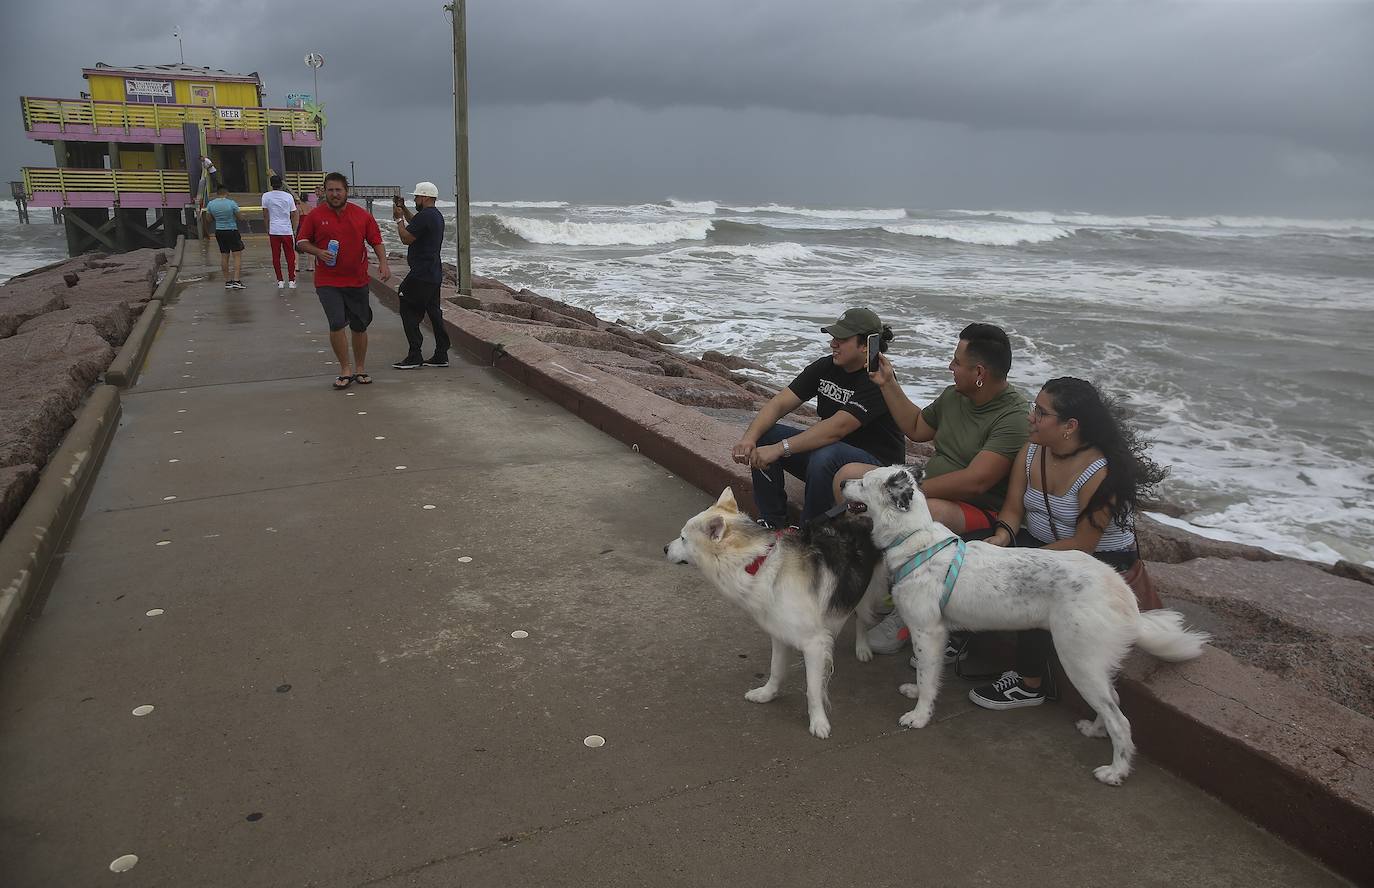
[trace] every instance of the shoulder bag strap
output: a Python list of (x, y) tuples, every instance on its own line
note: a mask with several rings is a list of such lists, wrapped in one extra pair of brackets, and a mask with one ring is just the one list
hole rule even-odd
[(1048, 518), (1055, 541), (1060, 540), (1051, 505), (1047, 491), (1046, 447), (1039, 448), (1041, 461), (1040, 474), (1042, 482), (1042, 494), (1046, 506)]

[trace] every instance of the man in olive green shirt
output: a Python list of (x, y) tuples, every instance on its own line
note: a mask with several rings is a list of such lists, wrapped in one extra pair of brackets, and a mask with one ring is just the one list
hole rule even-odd
[[(992, 530), (1004, 498), (1014, 457), (1027, 439), (1029, 401), (1006, 378), (1011, 365), (1011, 347), (1004, 330), (989, 324), (970, 324), (962, 332), (949, 368), (954, 380), (930, 405), (920, 410), (907, 397), (896, 380), (891, 364), (884, 357), (872, 379), (879, 384), (889, 411), (906, 437), (916, 442), (934, 442), (935, 454), (927, 463), (921, 486), (934, 519), (960, 535)], [(852, 464), (837, 472), (835, 486), (865, 473), (871, 466)]]
[[(927, 463), (921, 488), (934, 519), (961, 536), (977, 534), (981, 537), (993, 530), (1006, 493), (1013, 460), (1028, 437), (1028, 400), (1007, 381), (1012, 355), (1009, 341), (1003, 329), (989, 324), (971, 324), (963, 330), (949, 367), (954, 381), (929, 405), (919, 410), (902, 390), (886, 357), (872, 377), (879, 385), (891, 415), (906, 436), (916, 442), (934, 442), (935, 453)], [(879, 653), (895, 653), (909, 642), (909, 634), (895, 610), (888, 618), (868, 631), (869, 644)], [(843, 467), (835, 476), (836, 490), (844, 480), (859, 477), (873, 467), (853, 464)], [(960, 655), (963, 639), (952, 639), (946, 650), (947, 663)]]

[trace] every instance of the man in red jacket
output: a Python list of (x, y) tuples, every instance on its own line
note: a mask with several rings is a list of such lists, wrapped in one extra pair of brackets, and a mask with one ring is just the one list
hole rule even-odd
[[(348, 201), (348, 180), (342, 173), (334, 172), (325, 177), (325, 201), (302, 220), (296, 236), (296, 250), (316, 257), (315, 287), (329, 325), (331, 345), (340, 365), (340, 372), (334, 383), (335, 390), (347, 388), (351, 383), (370, 384), (373, 380), (365, 370), (367, 346), (367, 329), (372, 319), (369, 294), (369, 277), (366, 247), (370, 245), (377, 257), (379, 276), (383, 281), (390, 279), (390, 270), (377, 223), (370, 213)], [(351, 330), (352, 361), (349, 352), (349, 338), (344, 331), (345, 326)], [(337, 254), (329, 250), (330, 241), (337, 241)]]

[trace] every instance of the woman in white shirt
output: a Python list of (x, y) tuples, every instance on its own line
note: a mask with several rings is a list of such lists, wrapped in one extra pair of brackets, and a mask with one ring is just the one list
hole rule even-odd
[[(1134, 516), (1141, 498), (1168, 473), (1145, 455), (1146, 446), (1115, 403), (1104, 396), (1088, 381), (1062, 376), (1046, 382), (1034, 401), (1029, 418), (1029, 439), (1015, 459), (1007, 493), (994, 534), (985, 541), (998, 546), (1016, 545), (1088, 552), (1124, 574), (1140, 559), (1134, 531)], [(1050, 634), (1042, 629), (1018, 633), (1016, 668), (1003, 674), (996, 683), (970, 690), (971, 701), (988, 709), (1006, 709), (1037, 705), (1046, 698), (1042, 686), (1045, 664), (1052, 649)]]

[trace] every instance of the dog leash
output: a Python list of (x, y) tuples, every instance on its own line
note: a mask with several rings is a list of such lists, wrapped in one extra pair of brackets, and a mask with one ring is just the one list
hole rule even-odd
[[(963, 563), (967, 547), (965, 542), (957, 536), (951, 536), (919, 552), (901, 565), (892, 575), (890, 582), (893, 586), (916, 569), (932, 559), (934, 555), (951, 545), (956, 545), (955, 555), (944, 577), (944, 589), (939, 604), (940, 613), (943, 614), (951, 597)], [(885, 548), (890, 550), (903, 542), (912, 534), (908, 534)]]

